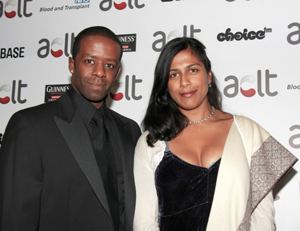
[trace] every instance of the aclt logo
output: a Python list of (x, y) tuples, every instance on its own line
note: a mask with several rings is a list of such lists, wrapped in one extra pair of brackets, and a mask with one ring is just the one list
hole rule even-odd
[(295, 30), (294, 30), (288, 34), (287, 39), (288, 43), (293, 44), (291, 45), (296, 45), (300, 43), (300, 23), (297, 22), (293, 22), (288, 25), (288, 28), (291, 29), (295, 28)]
[[(291, 131), (298, 130), (298, 132), (290, 137), (289, 139), (289, 143), (291, 147), (296, 149), (300, 149), (300, 125), (294, 125), (292, 126), (291, 126), (289, 130)], [(297, 141), (298, 138), (298, 143)]]
[(69, 57), (71, 52), (72, 47), (75, 37), (74, 33), (68, 34), (70, 33), (65, 33), (65, 34), (64, 38), (60, 37), (57, 37), (52, 40), (45, 38), (40, 39), (38, 43), (42, 46), (38, 49), (37, 54), (39, 58), (46, 58), (50, 53), (53, 57), (57, 58), (60, 57), (64, 54), (67, 57)]
[(0, 1), (0, 19), (3, 15), (3, 14), (8, 18), (10, 19), (15, 17), (17, 16), (21, 18), (24, 16), (25, 17), (30, 17), (32, 16), (32, 12), (28, 12), (28, 5), (27, 7), (28, 2), (32, 2), (32, 0), (9, 0), (5, 3), (2, 1)]
[(260, 97), (264, 97), (265, 95), (270, 96), (275, 96), (279, 93), (276, 91), (271, 91), (271, 80), (275, 78), (277, 78), (277, 74), (271, 74), (269, 70), (267, 68), (264, 73), (260, 70), (257, 71), (257, 73), (256, 77), (249, 75), (244, 76), (240, 79), (233, 75), (226, 76), (224, 80), (227, 82), (232, 81), (232, 82), (226, 85), (223, 90), (223, 94), (228, 98), (232, 98), (237, 96), (239, 92), (244, 96), (247, 97), (252, 97), (256, 95), (257, 93)]
[[(24, 98), (22, 98), (22, 93), (23, 89), (27, 87), (28, 85), (24, 83), (22, 83), (22, 80), (13, 80), (11, 84), (6, 84), (0, 85), (0, 95), (1, 93), (0, 100), (0, 104), (7, 104), (10, 102), (12, 102), (14, 104), (18, 103), (23, 104), (28, 100)], [(3, 97), (2, 92), (4, 92), (4, 96)]]
[(168, 33), (167, 33), (163, 31), (158, 31), (154, 32), (153, 37), (157, 39), (152, 43), (152, 49), (157, 52), (160, 52), (167, 42), (172, 39), (178, 37), (188, 37), (195, 38), (196, 34), (201, 32), (201, 29), (195, 28), (195, 25), (191, 24), (193, 25), (184, 25), (182, 29), (182, 31), (177, 30), (173, 30)]
[(100, 1), (99, 8), (103, 11), (107, 11), (111, 9), (113, 7), (118, 10), (123, 10), (127, 8), (128, 7), (129, 9), (133, 9), (135, 8), (140, 9), (145, 7), (145, 5), (144, 3), (140, 3), (139, 0), (133, 0), (121, 1), (106, 0), (102, 0), (104, 1)]
[[(139, 79), (135, 76), (137, 75), (125, 75), (124, 92), (114, 92), (114, 90), (111, 91), (110, 96), (113, 100), (118, 101), (122, 100), (125, 96), (125, 99), (129, 101), (132, 100), (138, 100), (142, 99), (142, 95), (137, 95), (137, 84), (141, 84), (142, 83), (142, 79)], [(118, 84), (122, 85), (124, 84), (120, 83)]]

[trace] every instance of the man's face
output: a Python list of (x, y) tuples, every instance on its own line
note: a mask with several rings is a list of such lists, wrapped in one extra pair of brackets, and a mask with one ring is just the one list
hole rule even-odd
[(95, 107), (99, 108), (103, 103), (103, 101), (109, 92), (114, 82), (117, 78), (118, 72), (120, 67), (120, 63), (119, 59), (120, 55), (120, 46), (114, 41), (107, 37), (96, 35), (92, 35), (81, 39), (79, 51), (74, 59), (72, 58), (69, 59), (69, 69), (72, 75), (71, 81), (73, 86), (76, 91), (92, 103)]

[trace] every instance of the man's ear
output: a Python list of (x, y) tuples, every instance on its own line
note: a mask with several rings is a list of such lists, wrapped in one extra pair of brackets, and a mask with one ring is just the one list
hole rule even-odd
[(71, 74), (72, 75), (73, 75), (75, 66), (74, 61), (75, 60), (71, 57), (69, 57), (68, 62), (68, 67)]

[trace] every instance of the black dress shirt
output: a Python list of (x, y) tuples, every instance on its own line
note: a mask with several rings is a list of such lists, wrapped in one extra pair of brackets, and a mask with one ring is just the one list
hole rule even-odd
[(105, 120), (105, 113), (107, 113), (105, 104), (98, 109), (95, 108), (91, 103), (81, 96), (73, 89), (71, 89), (71, 94), (75, 97), (72, 97), (75, 105), (77, 107), (83, 122), (89, 132), (95, 155), (95, 156), (104, 185), (108, 202), (114, 225), (116, 231), (122, 230), (124, 207), (124, 182), (122, 168), (118, 160), (117, 153), (114, 153), (112, 148), (113, 134), (109, 134), (109, 129), (106, 128), (109, 126), (109, 120)]

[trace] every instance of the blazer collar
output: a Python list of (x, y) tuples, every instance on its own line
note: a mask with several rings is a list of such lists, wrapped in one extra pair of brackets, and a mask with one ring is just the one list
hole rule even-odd
[[(107, 124), (109, 125), (105, 127), (108, 129), (109, 134), (113, 135), (113, 140), (111, 140), (112, 144), (112, 149), (114, 153), (118, 156), (118, 160), (121, 162), (121, 166), (123, 171), (124, 185), (124, 191), (125, 189), (124, 195), (125, 211), (126, 209), (125, 216), (125, 220), (127, 224), (131, 223), (133, 218), (135, 202), (135, 188), (133, 176), (133, 154), (129, 154), (131, 152), (133, 153), (132, 142), (128, 136), (129, 128), (125, 128), (130, 124), (124, 123), (120, 120), (116, 119), (113, 111), (106, 107), (104, 111), (105, 115), (105, 119)], [(125, 153), (126, 155), (121, 154)]]
[(83, 123), (78, 111), (75, 106), (72, 100), (69, 91), (60, 98), (58, 102), (60, 106), (60, 110), (57, 115), (54, 119), (58, 128), (65, 140), (72, 153), (80, 168), (86, 177), (91, 186), (95, 193), (99, 201), (105, 209), (107, 213), (111, 216), (105, 191), (101, 175), (95, 158), (93, 149), (87, 129)]

